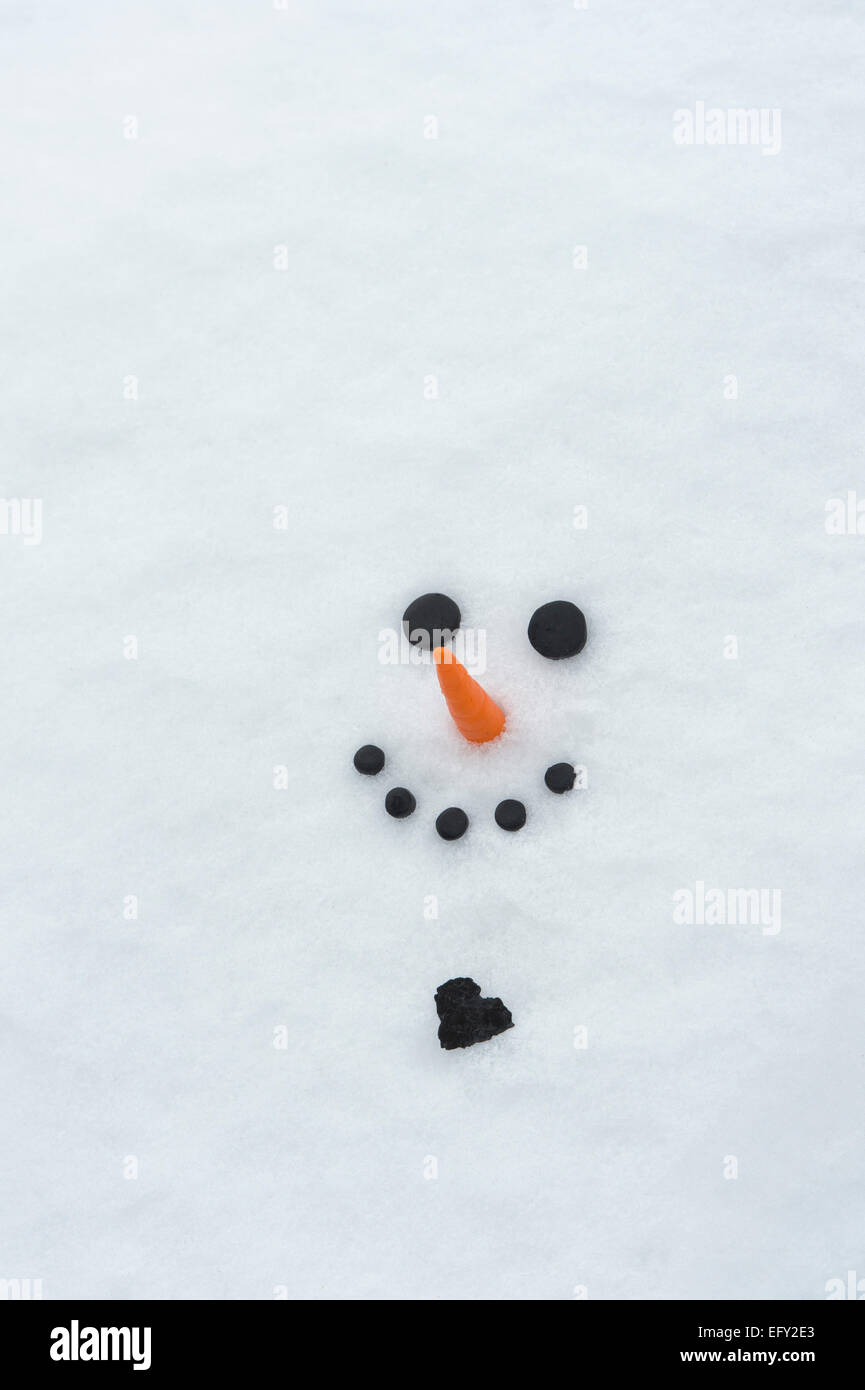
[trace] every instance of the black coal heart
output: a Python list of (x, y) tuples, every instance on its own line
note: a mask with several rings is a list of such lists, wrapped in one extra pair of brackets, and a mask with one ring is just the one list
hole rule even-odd
[(480, 998), (481, 987), (470, 978), (454, 978), (440, 986), (434, 996), (440, 1023), (438, 1035), (442, 1049), (464, 1048), (489, 1039), (514, 1026), (511, 1013), (499, 998)]

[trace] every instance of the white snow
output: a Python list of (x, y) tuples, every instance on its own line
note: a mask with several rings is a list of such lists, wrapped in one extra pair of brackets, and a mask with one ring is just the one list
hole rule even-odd
[[(865, 1269), (862, 1184), (863, 536), (826, 533), (825, 502), (865, 488), (861, 432), (863, 18), (834, 3), (569, 4), (567, 0), (344, 0), (27, 3), (6, 4), (0, 34), (4, 129), (4, 498), (43, 500), (42, 542), (1, 534), (4, 854), (0, 1011), (4, 1153), (0, 1203), (0, 1278), (42, 1278), (45, 1297), (502, 1299), (824, 1298), (827, 1280)], [(502, 743), (473, 750), (452, 729), (431, 668), (380, 665), (379, 636), (426, 589), (449, 592), (488, 641), (485, 684), (511, 717)], [(516, 1028), (464, 1053), (439, 1049), (433, 992), (463, 973), (511, 1007)], [(673, 112), (697, 105), (781, 110), (783, 147), (676, 145)], [(674, 923), (674, 893), (697, 886), (781, 891), (782, 929)], [(573, 662), (544, 662), (524, 636), (533, 608), (561, 596), (585, 609), (590, 641)], [(586, 765), (589, 787), (555, 798), (542, 786), (545, 766), (563, 758)], [(464, 841), (438, 841), (434, 816), (456, 802), (473, 818)], [(527, 802), (527, 828), (507, 836), (491, 820), (501, 797)], [(415, 817), (392, 822), (381, 803), (396, 782), (416, 792)], [(379, 779), (359, 778), (350, 759), (369, 740), (389, 756)]]

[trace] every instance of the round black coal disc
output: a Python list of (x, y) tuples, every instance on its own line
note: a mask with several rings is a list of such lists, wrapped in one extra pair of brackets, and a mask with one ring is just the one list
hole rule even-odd
[(570, 601), (556, 600), (543, 605), (534, 612), (528, 626), (528, 637), (533, 648), (546, 658), (557, 660), (575, 655), (583, 649), (587, 638), (586, 620), (581, 610)]
[(549, 766), (543, 779), (551, 792), (561, 794), (572, 789), (575, 782), (575, 769), (571, 764), (564, 762)]
[(460, 628), (461, 616), (460, 609), (454, 600), (442, 593), (428, 593), (417, 598), (409, 604), (403, 616), (403, 628), (406, 636), (413, 645), (417, 645), (428, 651), (451, 640), (454, 633)]
[(388, 792), (385, 799), (385, 808), (389, 815), (395, 818), (404, 818), (412, 814), (416, 808), (416, 799), (408, 789), (401, 787), (395, 787)]
[(439, 814), (435, 823), (437, 832), (441, 838), (447, 841), (452, 841), (461, 838), (467, 829), (469, 822), (468, 815), (459, 807), (449, 807)]
[(364, 745), (355, 752), (353, 762), (357, 771), (366, 775), (376, 775), (384, 768), (385, 756), (380, 748), (374, 745)]
[(495, 811), (495, 820), (499, 827), (505, 830), (512, 831), (518, 830), (524, 826), (526, 821), (526, 808), (520, 801), (513, 799), (506, 799), (499, 803)]

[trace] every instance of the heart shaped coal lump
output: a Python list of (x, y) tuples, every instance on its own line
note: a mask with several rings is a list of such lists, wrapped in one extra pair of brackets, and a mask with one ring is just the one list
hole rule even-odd
[(478, 1042), (485, 1041), (514, 1026), (511, 1013), (499, 998), (481, 998), (481, 987), (470, 978), (454, 978), (439, 986), (434, 998), (440, 1022), (438, 1036), (442, 1048), (449, 1050), (468, 1047)]

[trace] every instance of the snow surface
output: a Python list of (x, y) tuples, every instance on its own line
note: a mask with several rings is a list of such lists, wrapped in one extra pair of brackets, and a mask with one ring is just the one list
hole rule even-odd
[[(571, 3), (567, 0), (288, 0), (90, 0), (82, 5), (7, 0), (0, 30), (4, 128), (4, 497), (43, 499), (42, 544), (1, 534), (5, 823), (0, 1018), (4, 1079), (0, 1278), (42, 1278), (45, 1297), (507, 1299), (824, 1298), (827, 1280), (865, 1271), (862, 1046), (863, 536), (826, 533), (825, 501), (865, 487), (861, 432), (863, 17), (841, 2)], [(379, 663), (379, 636), (427, 588), (448, 591), (487, 640), (486, 684), (511, 716), (502, 743), (473, 750), (451, 728), (431, 669)], [(439, 1050), (433, 991), (463, 973), (506, 1001), (517, 1027), (465, 1053)], [(673, 112), (697, 104), (782, 110), (782, 150), (674, 144)], [(781, 892), (782, 929), (674, 923), (674, 893), (696, 886)], [(535, 606), (570, 597), (588, 614), (589, 644), (574, 662), (544, 662), (524, 636)], [(559, 799), (543, 788), (544, 767), (563, 757), (586, 765), (589, 787)], [(437, 811), (456, 801), (474, 818), (466, 839), (448, 846), (432, 830)], [(419, 811), (401, 824), (383, 814), (384, 791), (399, 782), (415, 790)], [(381, 742), (389, 764), (377, 781), (356, 775), (351, 755), (365, 741)], [(525, 831), (500, 833), (491, 812), (504, 795), (528, 803)]]

